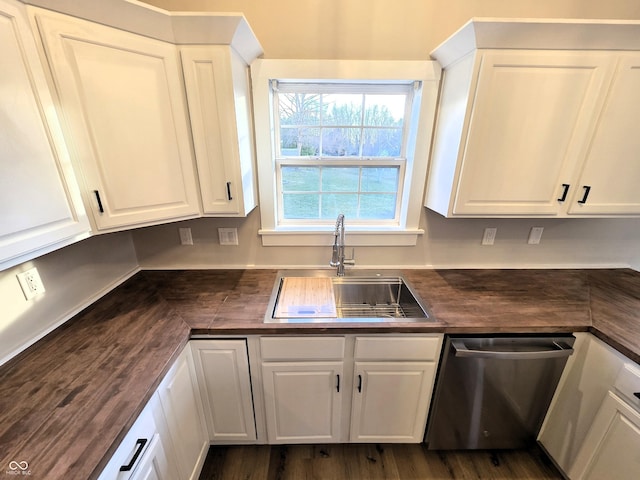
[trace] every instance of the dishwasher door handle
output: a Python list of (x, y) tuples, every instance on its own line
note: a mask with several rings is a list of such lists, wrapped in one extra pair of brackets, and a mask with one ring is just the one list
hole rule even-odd
[(524, 350), (518, 351), (516, 348), (512, 351), (472, 350), (468, 349), (463, 340), (452, 340), (451, 345), (455, 352), (455, 357), (482, 358), (512, 360), (531, 360), (568, 357), (573, 353), (573, 348), (566, 344), (555, 342), (549, 344), (556, 348), (552, 350)]

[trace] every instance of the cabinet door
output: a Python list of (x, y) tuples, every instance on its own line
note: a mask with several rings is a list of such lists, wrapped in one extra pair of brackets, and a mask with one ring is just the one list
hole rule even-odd
[(256, 440), (256, 433), (246, 340), (204, 340), (191, 342), (196, 372), (211, 442), (216, 443), (252, 442)]
[(420, 443), (423, 438), (435, 375), (435, 362), (356, 362), (355, 367), (350, 436), (352, 442), (375, 442)]
[(529, 51), (512, 53), (488, 52), (483, 54), (467, 127), (466, 141), (461, 148), (458, 182), (453, 211), (454, 215), (556, 215), (562, 211), (563, 184), (570, 185), (584, 145), (592, 128), (595, 113), (602, 102), (601, 89), (609, 74), (610, 59), (604, 54), (572, 52)]
[(263, 363), (262, 367), (268, 437), (269, 443), (331, 443), (340, 441), (341, 409), (341, 394), (343, 387), (343, 362), (292, 362), (290, 363)]
[(179, 476), (179, 480), (190, 480), (198, 478), (199, 473), (208, 451), (209, 443), (205, 428), (203, 415), (190, 348), (186, 348), (169, 371), (158, 390), (162, 407), (173, 446), (175, 452)]
[(609, 346), (589, 333), (577, 332), (575, 336), (574, 353), (569, 358), (540, 431), (538, 440), (560, 468), (566, 473), (572, 469), (576, 461), (576, 456), (582, 445), (596, 415), (604, 399), (612, 387), (624, 364), (625, 358)]
[(253, 164), (253, 136), (248, 74), (248, 67), (229, 46), (208, 46), (204, 47), (181, 47), (181, 54), (193, 136), (204, 213), (209, 215), (226, 216), (244, 216), (256, 206)]
[(640, 413), (633, 408), (615, 394), (610, 391), (597, 414), (593, 419), (593, 423), (577, 456), (575, 464), (569, 472), (569, 477), (573, 479), (596, 479), (614, 478), (618, 480), (635, 480), (640, 478)]
[(33, 257), (87, 236), (90, 229), (82, 204), (79, 192), (42, 68), (38, 60), (38, 53), (30, 32), (23, 6), (10, 0), (1, 0), (0, 5), (0, 32), (2, 85), (0, 95), (0, 270)]
[(59, 94), (67, 137), (84, 176), (84, 199), (98, 230), (111, 230), (156, 223), (172, 219), (198, 216), (199, 207), (186, 109), (176, 47), (172, 45), (112, 28), (52, 13), (38, 10), (35, 17)]
[(587, 150), (585, 163), (575, 187), (575, 192), (568, 212), (574, 215), (609, 215), (640, 214), (640, 190), (637, 183), (640, 178), (640, 111), (637, 107), (640, 103), (640, 53), (629, 53), (621, 56), (602, 113), (598, 118), (597, 127)]

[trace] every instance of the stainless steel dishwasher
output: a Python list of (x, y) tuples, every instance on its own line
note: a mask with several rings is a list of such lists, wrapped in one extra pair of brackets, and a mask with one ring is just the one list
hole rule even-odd
[(429, 449), (502, 449), (528, 447), (535, 443), (536, 437), (569, 355), (573, 353), (573, 346), (575, 339), (572, 335), (536, 336), (522, 336), (462, 337), (450, 336), (446, 338), (425, 438)]

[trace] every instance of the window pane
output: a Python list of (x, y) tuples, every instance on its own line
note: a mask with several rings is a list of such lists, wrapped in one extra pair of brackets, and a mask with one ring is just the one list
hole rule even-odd
[(360, 218), (365, 219), (391, 219), (395, 218), (396, 200), (396, 194), (362, 194), (360, 200)]
[(282, 192), (307, 192), (311, 191), (315, 192), (319, 192), (320, 188), (320, 167), (281, 166), (282, 182)]
[(398, 186), (399, 167), (369, 167), (362, 169), (362, 175), (361, 190), (364, 192), (397, 192)]
[(307, 128), (282, 126), (280, 130), (281, 150), (281, 155), (286, 157), (289, 156), (319, 156), (320, 129), (316, 128)]
[(403, 123), (406, 103), (406, 95), (373, 95), (369, 94), (365, 96), (365, 119), (364, 124), (367, 126), (392, 126), (401, 127)]
[(292, 93), (287, 93), (278, 95), (280, 125), (320, 125), (320, 100), (321, 96), (318, 94)]
[(357, 218), (358, 208), (358, 195), (355, 193), (351, 194), (322, 194), (322, 212), (321, 219), (335, 219), (339, 213), (343, 213), (348, 218)]
[(363, 94), (325, 94), (323, 97), (323, 113), (324, 111), (322, 125), (358, 126), (362, 124), (362, 114)]
[(319, 194), (289, 194), (285, 193), (283, 196), (283, 215), (285, 219), (317, 219), (319, 215)]
[(322, 169), (322, 192), (357, 192), (359, 183), (359, 168), (355, 167), (326, 167)]
[(362, 155), (366, 157), (398, 157), (401, 155), (402, 135), (402, 129), (373, 128), (364, 130), (363, 150)]
[(329, 128), (323, 129), (322, 138), (322, 155), (331, 156), (355, 156), (359, 155), (360, 134), (360, 128)]

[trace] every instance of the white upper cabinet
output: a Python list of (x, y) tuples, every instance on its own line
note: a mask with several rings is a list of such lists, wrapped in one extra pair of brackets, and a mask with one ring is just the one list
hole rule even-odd
[(83, 196), (97, 230), (111, 230), (158, 223), (172, 219), (188, 218), (199, 215), (199, 204), (186, 107), (183, 93), (177, 49), (175, 45), (90, 22), (45, 11), (36, 11), (35, 18), (59, 95), (66, 136), (84, 180)]
[(0, 0), (0, 31), (2, 86), (0, 93), (0, 269), (4, 269), (88, 236), (89, 225), (83, 206), (43, 70), (39, 62), (35, 43), (31, 35), (24, 7), (20, 3), (9, 0)]
[(640, 52), (627, 52), (616, 55), (618, 60), (613, 80), (607, 94), (606, 101), (597, 122), (595, 131), (590, 140), (585, 156), (585, 161), (575, 185), (574, 193), (568, 212), (573, 215), (593, 215), (640, 214), (640, 190), (637, 185), (640, 178), (640, 111), (637, 107), (640, 103)]
[(228, 46), (219, 45), (215, 46), (181, 46), (181, 56), (189, 108), (204, 214), (219, 216), (246, 216), (256, 205), (256, 194), (254, 172), (254, 148), (248, 66), (235, 50)]
[(445, 216), (490, 217), (543, 217), (640, 215), (640, 192), (634, 182), (640, 175), (640, 164), (634, 156), (640, 145), (640, 116), (633, 107), (640, 96), (639, 54), (615, 52), (619, 49), (640, 49), (640, 41), (629, 45), (629, 32), (619, 24), (582, 24), (575, 22), (524, 22), (477, 20), (470, 22), (431, 54), (443, 64), (444, 74), (425, 204), (429, 208)]

